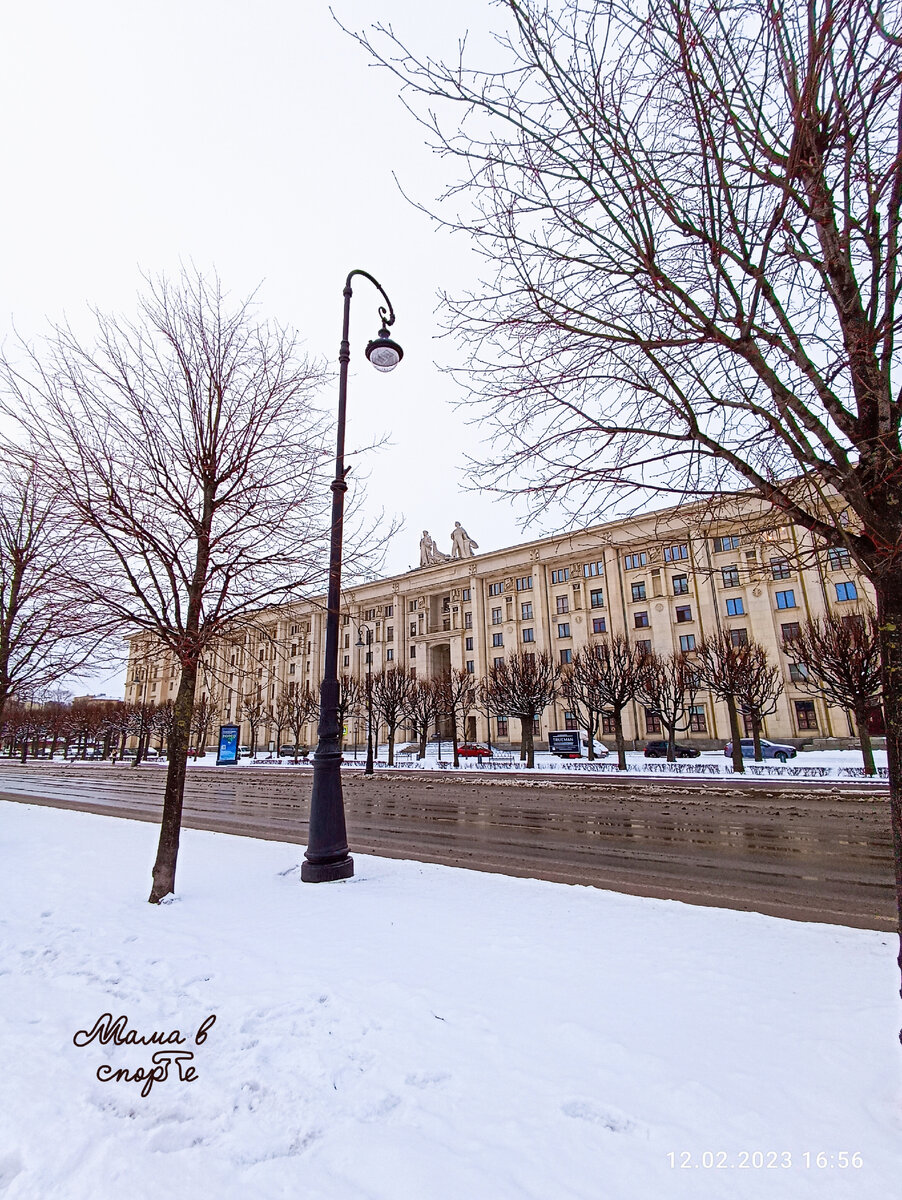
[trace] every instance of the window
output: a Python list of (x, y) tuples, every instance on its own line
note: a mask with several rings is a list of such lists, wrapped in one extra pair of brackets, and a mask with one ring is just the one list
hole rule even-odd
[(688, 575), (677, 575), (672, 578), (673, 595), (679, 595), (688, 594), (689, 590)]
[(639, 611), (634, 613), (634, 628), (645, 628), (649, 626), (648, 611)]
[(471, 599), (471, 588), (463, 588), (461, 594), (461, 598), (462, 602), (469, 602)]
[(408, 609), (409, 613), (416, 613), (416, 600), (411, 600), (408, 604)]
[(727, 536), (715, 537), (713, 540), (713, 546), (714, 552), (730, 551), (739, 547), (741, 538), (737, 535), (725, 535)]
[(631, 597), (633, 601), (641, 601), (646, 599), (646, 586), (644, 581), (638, 581), (631, 584)]
[(472, 651), (474, 647), (474, 641), (473, 637), (467, 637), (465, 640), (465, 649), (468, 651)]
[(602, 713), (602, 734), (616, 734), (616, 726), (614, 716), (608, 713)]
[(604, 567), (603, 560), (584, 564), (583, 569), (583, 574), (585, 578), (600, 576), (604, 575)]
[(603, 618), (593, 618), (592, 623), (592, 631), (596, 634), (606, 632), (606, 619), (602, 617)]
[(850, 601), (858, 598), (857, 588), (855, 584), (851, 582), (844, 582), (835, 584), (836, 592), (836, 597), (838, 602)]
[(729, 630), (729, 634), (731, 645), (735, 647), (743, 646), (748, 644), (748, 634), (746, 628), (742, 627)]
[(555, 584), (568, 581), (569, 577), (569, 568), (563, 568), (552, 570), (551, 575), (551, 582)]
[(373, 655), (372, 651), (367, 651), (365, 658), (365, 664), (373, 664)]
[(567, 596), (558, 596), (556, 599), (556, 610), (557, 614), (565, 614), (569, 612), (569, 601)]
[[(344, 635), (344, 640), (343, 645), (345, 649), (349, 648), (350, 644), (350, 637), (349, 633)], [(294, 652), (296, 653), (296, 649)]]
[(795, 608), (796, 604), (794, 594), (794, 590), (790, 589), (776, 592), (776, 602), (778, 610)]
[(464, 614), (464, 625), (465, 629), (472, 629), (472, 613), (473, 612), (469, 611)]
[(474, 660), (466, 660), (466, 669), (467, 673), (471, 674), (475, 674), (475, 669)]
[(499, 581), (489, 584), (488, 593), (491, 596), (502, 595), (503, 586), (502, 582)]
[(499, 657), (495, 657), (493, 660), (493, 666), (497, 668), (502, 666), (504, 662), (503, 656)]
[(386, 661), (394, 661), (394, 652), (393, 648), (388, 648), (386, 651)]
[(661, 733), (661, 728), (660, 718), (646, 707), (644, 710), (646, 733)]
[(342, 623), (347, 626), (350, 622), (350, 615), (348, 614), (344, 614), (343, 617), (343, 621)]
[(624, 569), (629, 570), (636, 569), (643, 567), (647, 564), (647, 555), (645, 551), (624, 555)]
[(816, 730), (818, 726), (814, 701), (795, 701), (796, 718), (797, 724), (799, 730)]
[(557, 634), (558, 638), (568, 638), (571, 636), (570, 625), (569, 623), (559, 623), (557, 627)]
[(677, 623), (686, 623), (692, 621), (692, 617), (691, 606), (687, 605), (682, 606), (676, 606), (675, 611), (675, 615)]
[(572, 649), (562, 649), (560, 652), (560, 661), (562, 665), (566, 665), (572, 662)]
[(508, 716), (498, 716), (496, 719), (496, 735), (500, 738), (506, 738), (508, 735)]
[(790, 565), (786, 559), (771, 558), (770, 563), (772, 578), (776, 580), (789, 579), (791, 574)]
[(664, 547), (664, 562), (670, 562), (688, 559), (689, 555), (688, 544), (678, 544)]
[(565, 711), (564, 716), (564, 728), (567, 730), (575, 730), (579, 728), (575, 714), (571, 711)]
[(534, 628), (524, 628), (522, 631), (522, 639), (524, 643), (530, 643), (534, 642)]
[(809, 677), (807, 668), (804, 664), (796, 663), (789, 663), (789, 670), (790, 680), (794, 682), (806, 682)]
[(845, 548), (829, 548), (827, 554), (829, 567), (831, 570), (848, 569), (851, 564), (851, 558), (849, 550)]
[(364, 621), (370, 621), (375, 619), (376, 613), (375, 608), (365, 609), (363, 616)]
[(604, 602), (603, 589), (599, 588), (590, 591), (590, 604), (592, 608), (604, 607)]
[(417, 626), (416, 622), (411, 622), (409, 629), (411, 637), (416, 636), (417, 630)]
[[(350, 663), (350, 657), (347, 655), (343, 655), (343, 663), (344, 667), (349, 667)], [(290, 673), (294, 673), (294, 664), (291, 664), (291, 668)]]
[(416, 657), (416, 647), (412, 645), (409, 648), (409, 657), (412, 659)]
[(393, 617), (393, 605), (385, 605), (385, 617), (389, 618)]
[(533, 620), (533, 607), (531, 602), (523, 602), (521, 605), (521, 619), (526, 620)]
[(518, 577), (516, 581), (516, 591), (531, 590), (533, 586), (532, 575), (522, 577)]
[(788, 642), (798, 639), (800, 635), (800, 622), (789, 622), (781, 625), (781, 634), (783, 642)]
[(296, 664), (292, 662), (289, 665), (289, 675), (295, 674)]
[(539, 735), (541, 732), (541, 724), (539, 715), (535, 715), (533, 719), (533, 731), (534, 735)]
[(683, 653), (694, 651), (696, 648), (696, 639), (694, 634), (689, 634), (687, 635), (681, 635), (679, 639), (680, 649)]
[(700, 733), (706, 732), (706, 716), (704, 706), (700, 705), (690, 707), (690, 718), (689, 727), (690, 731)]
[(728, 616), (733, 616), (744, 615), (745, 612), (743, 599), (739, 597), (726, 599), (726, 612)]
[(497, 647), (503, 646), (503, 633), (499, 632), (492, 635), (492, 646)]
[(722, 579), (724, 587), (734, 587), (739, 586), (740, 582), (739, 571), (738, 566), (734, 565), (722, 569)]
[(637, 639), (635, 645), (640, 656), (649, 655), (652, 653), (652, 644), (650, 640), (644, 639)]
[(491, 609), (491, 622), (496, 625), (502, 623), (502, 607), (495, 607)]

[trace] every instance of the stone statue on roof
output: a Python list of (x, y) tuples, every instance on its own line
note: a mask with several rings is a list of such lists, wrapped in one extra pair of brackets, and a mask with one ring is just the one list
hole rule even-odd
[(448, 561), (450, 557), (439, 550), (434, 540), (426, 529), (424, 530), (420, 543), (420, 567), (423, 567)]
[(478, 545), (467, 533), (460, 522), (455, 522), (455, 527), (451, 534), (452, 548), (451, 559), (474, 556)]

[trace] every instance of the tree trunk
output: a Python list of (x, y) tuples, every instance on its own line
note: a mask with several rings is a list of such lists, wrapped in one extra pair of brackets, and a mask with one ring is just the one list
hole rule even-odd
[(761, 720), (753, 713), (751, 718), (754, 747), (754, 760), (759, 763), (764, 761), (761, 745)]
[(675, 727), (665, 727), (667, 747), (666, 750), (666, 761), (672, 763), (676, 763), (676, 753), (675, 749), (676, 739)]
[(874, 580), (877, 600), (877, 613), (881, 652), (881, 672), (884, 703), (889, 780), (890, 817), (893, 842), (897, 908), (899, 917), (900, 949), (897, 962), (902, 973), (902, 571), (896, 570)]
[(148, 902), (158, 903), (175, 890), (175, 876), (180, 836), (183, 796), (187, 765), (190, 732), (198, 667), (183, 665), (180, 682), (174, 705), (163, 809), (157, 855), (153, 870), (153, 883)]
[(725, 698), (728, 714), (731, 733), (732, 753), (732, 763), (733, 771), (737, 773), (745, 773), (741, 742), (741, 734), (735, 697), (728, 694)]
[(534, 745), (533, 718), (521, 718), (521, 760), (525, 753), (526, 764), (527, 768), (534, 769)]
[(619, 770), (627, 770), (626, 755), (626, 748), (623, 727), (622, 715), (623, 711), (623, 707), (618, 707), (614, 709), (615, 738), (617, 749)]
[(396, 727), (392, 724), (388, 724), (388, 766), (394, 766), (394, 751)]
[(864, 705), (858, 705), (855, 711), (855, 720), (858, 738), (862, 755), (865, 774), (871, 776), (876, 775), (876, 770), (870, 733), (868, 723), (868, 708)]
[(587, 755), (589, 761), (593, 761), (596, 756), (594, 750), (594, 733), (597, 721), (595, 713), (589, 708), (586, 726), (588, 745)]

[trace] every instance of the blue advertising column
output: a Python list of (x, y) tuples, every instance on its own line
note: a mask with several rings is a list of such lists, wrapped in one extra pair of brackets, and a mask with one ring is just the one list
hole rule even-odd
[(237, 763), (238, 757), (240, 727), (236, 725), (224, 725), (220, 727), (217, 765), (233, 765)]

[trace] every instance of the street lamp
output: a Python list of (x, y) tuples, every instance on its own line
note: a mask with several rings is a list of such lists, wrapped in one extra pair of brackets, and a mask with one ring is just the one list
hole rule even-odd
[(378, 306), (383, 327), (365, 349), (366, 358), (381, 372), (389, 372), (399, 363), (403, 355), (401, 347), (390, 338), (389, 329), (396, 318), (389, 297), (375, 278), (363, 270), (353, 270), (348, 274), (343, 292), (344, 302), (342, 337), (339, 353), (339, 386), (335, 477), (331, 485), (332, 499), (330, 554), (324, 671), (320, 694), (320, 711), (317, 748), (314, 756), (308, 842), (300, 878), (306, 882), (325, 882), (353, 877), (353, 863), (348, 847), (340, 770), (341, 756), (339, 705), (338, 659), (344, 495), (347, 489), (344, 453), (348, 367), (350, 356), (349, 336), (351, 280), (359, 274), (373, 283), (388, 307)]
[(363, 638), (363, 629), (358, 629), (358, 640), (356, 644), (357, 648), (366, 647), (366, 694), (367, 716), (367, 753), (365, 769), (365, 775), (372, 775), (374, 771), (373, 752), (372, 719), (372, 631), (366, 627), (366, 642)]

